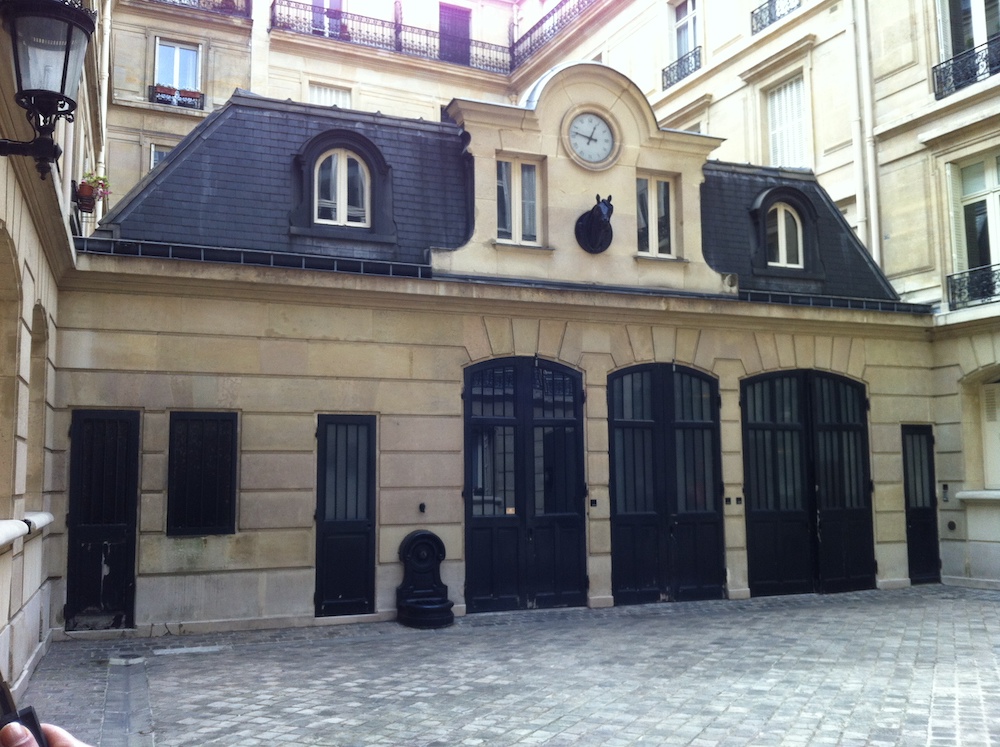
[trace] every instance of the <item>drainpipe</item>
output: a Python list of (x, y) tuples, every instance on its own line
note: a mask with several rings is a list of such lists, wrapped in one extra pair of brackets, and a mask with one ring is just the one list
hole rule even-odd
[(866, 160), (865, 158), (871, 243), (869, 249), (874, 260), (881, 268), (883, 264), (882, 252), (879, 202), (879, 179), (877, 153), (874, 131), (874, 100), (870, 52), (871, 47), (868, 24), (868, 0), (856, 0), (860, 12), (857, 12), (859, 44), (858, 48), (859, 72), (863, 113), (863, 120)]
[(104, 0), (101, 16), (101, 57), (99, 63), (99, 90), (98, 101), (100, 117), (100, 141), (101, 145), (95, 171), (99, 174), (106, 175), (106, 158), (108, 147), (108, 128), (107, 124), (109, 99), (110, 63), (111, 20), (112, 0)]
[[(857, 229), (859, 237), (868, 248), (873, 244), (868, 218), (868, 205), (865, 178), (866, 165), (863, 132), (860, 73), (859, 63), (852, 77), (851, 115), (852, 157), (854, 162), (855, 206), (857, 217)], [(848, 26), (848, 46), (853, 52), (855, 59), (860, 61), (862, 52), (859, 47), (857, 33), (857, 9), (856, 0), (852, 0), (850, 4), (851, 17)]]

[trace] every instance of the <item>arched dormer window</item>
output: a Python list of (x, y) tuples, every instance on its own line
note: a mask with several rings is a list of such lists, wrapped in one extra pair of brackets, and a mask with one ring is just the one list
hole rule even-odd
[(392, 177), (390, 168), (378, 147), (370, 140), (357, 132), (337, 129), (327, 131), (307, 141), (295, 158), (297, 177), (293, 208), (290, 213), (290, 233), (303, 239), (311, 247), (318, 246), (317, 239), (332, 247), (357, 247), (359, 242), (368, 243), (395, 244), (396, 230), (393, 215)]
[(355, 153), (345, 148), (337, 148), (322, 155), (316, 162), (314, 180), (314, 210), (313, 219), (316, 223), (342, 226), (367, 227), (371, 226), (371, 181), (369, 171), (363, 160)]
[(776, 202), (769, 208), (765, 222), (766, 250), (768, 266), (803, 268), (802, 243), (802, 222), (796, 210), (784, 202)]
[(769, 188), (758, 194), (751, 206), (750, 215), (753, 232), (751, 264), (755, 275), (768, 275), (793, 281), (816, 281), (826, 276), (819, 250), (818, 219), (817, 210), (808, 194), (792, 186), (783, 186)]

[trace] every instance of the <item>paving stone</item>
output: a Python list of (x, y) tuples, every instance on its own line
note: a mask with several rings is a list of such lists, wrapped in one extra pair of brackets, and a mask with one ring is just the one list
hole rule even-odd
[(30, 681), (24, 697), (48, 721), (57, 722), (98, 747), (170, 747), (184, 745), (384, 745), (424, 747), (531, 745), (688, 745), (692, 747), (947, 745), (1000, 745), (1000, 592), (926, 585), (902, 590), (635, 606), (595, 610), (573, 609), (471, 615), (440, 631), (418, 631), (387, 623), (161, 638), (55, 642)]

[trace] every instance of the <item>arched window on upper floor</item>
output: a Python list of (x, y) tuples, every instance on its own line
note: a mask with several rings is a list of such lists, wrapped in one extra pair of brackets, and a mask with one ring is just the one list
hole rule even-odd
[(336, 148), (321, 155), (316, 163), (314, 178), (314, 210), (313, 219), (315, 223), (342, 226), (371, 227), (371, 180), (368, 168), (360, 156), (347, 148)]
[(304, 145), (295, 158), (297, 177), (293, 208), (290, 214), (290, 232), (295, 236), (332, 240), (332, 246), (343, 243), (357, 248), (357, 242), (391, 244), (397, 240), (393, 212), (392, 176), (390, 167), (377, 146), (360, 133), (344, 130), (330, 130), (315, 137)]
[(802, 246), (803, 242), (802, 221), (797, 211), (786, 202), (775, 202), (768, 210), (765, 223), (767, 265), (777, 267), (803, 268)]

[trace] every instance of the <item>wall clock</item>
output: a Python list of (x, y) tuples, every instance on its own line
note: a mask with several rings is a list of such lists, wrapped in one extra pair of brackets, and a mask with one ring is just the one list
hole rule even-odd
[(588, 168), (603, 168), (611, 165), (618, 151), (618, 142), (615, 129), (605, 117), (592, 111), (585, 110), (569, 117), (564, 135), (570, 154), (576, 162)]

